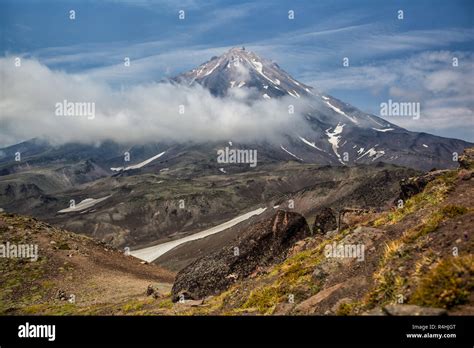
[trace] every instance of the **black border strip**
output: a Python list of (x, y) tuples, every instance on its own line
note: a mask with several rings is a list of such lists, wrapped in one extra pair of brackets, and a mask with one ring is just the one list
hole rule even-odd
[[(462, 316), (426, 317), (376, 317), (294, 316), (258, 317), (254, 316), (236, 317), (199, 316), (189, 317), (182, 316), (166, 317), (153, 316), (147, 317), (117, 316), (102, 317), (96, 316), (70, 316), (66, 317), (44, 316), (14, 316), (0, 318), (0, 348), (6, 348), (16, 346), (37, 346), (82, 345), (119, 345), (138, 346), (147, 344), (162, 346), (183, 344), (188, 346), (211, 345), (227, 346), (234, 343), (240, 346), (257, 345), (282, 345), (295, 347), (301, 345), (378, 345), (401, 345), (431, 346), (442, 345), (471, 347), (474, 341), (473, 328), (473, 317)], [(26, 323), (40, 325), (55, 325), (56, 338), (54, 342), (50, 342), (45, 338), (18, 338), (18, 327)], [(406, 333), (455, 333), (457, 338), (407, 338)], [(423, 331), (413, 329), (413, 325), (436, 325), (430, 327), (437, 329)], [(437, 325), (451, 325), (451, 330), (442, 329)]]

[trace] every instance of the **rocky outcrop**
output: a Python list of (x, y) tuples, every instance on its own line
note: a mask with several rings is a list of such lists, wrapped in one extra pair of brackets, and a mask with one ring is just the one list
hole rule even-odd
[[(437, 178), (437, 177), (450, 171), (448, 170), (434, 170), (422, 175), (418, 176), (407, 179), (401, 181), (400, 186), (400, 195), (398, 199), (401, 199), (405, 201), (416, 194), (420, 193), (426, 186), (430, 182)], [(460, 156), (459, 155), (458, 161), (460, 169), (470, 170), (474, 169), (474, 148), (466, 148)]]
[(325, 234), (330, 231), (337, 229), (337, 219), (336, 215), (331, 208), (325, 207), (317, 211), (313, 227), (313, 233)]
[(400, 193), (399, 197), (395, 203), (396, 205), (399, 199), (405, 201), (411, 197), (421, 192), (426, 186), (430, 182), (434, 180), (439, 176), (448, 172), (448, 170), (435, 170), (419, 176), (409, 178), (401, 181), (400, 186)]
[(470, 169), (474, 169), (474, 148), (466, 148), (461, 156), (460, 155), (458, 161), (461, 169), (465, 169), (469, 170)]
[(295, 314), (307, 314), (311, 313), (318, 304), (326, 299), (343, 286), (343, 283), (339, 283), (334, 285), (319, 292), (315, 295), (307, 299), (296, 306), (294, 310)]
[(193, 262), (178, 273), (172, 289), (172, 298), (174, 302), (183, 299), (199, 299), (222, 292), (237, 280), (247, 277), (259, 269), (283, 260), (294, 243), (310, 235), (310, 230), (304, 217), (297, 213), (278, 210), (272, 218), (259, 222), (252, 226), (231, 244)]

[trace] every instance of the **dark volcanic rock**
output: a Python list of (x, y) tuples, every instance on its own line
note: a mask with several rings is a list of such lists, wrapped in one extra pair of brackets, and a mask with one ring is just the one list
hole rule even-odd
[(402, 199), (404, 201), (408, 200), (411, 197), (421, 192), (425, 188), (427, 184), (435, 179), (439, 176), (447, 172), (447, 170), (434, 170), (436, 171), (431, 171), (425, 174), (420, 176), (412, 177), (406, 180), (402, 180), (400, 184), (400, 195), (398, 199)]
[(335, 214), (331, 208), (325, 207), (317, 211), (313, 227), (313, 233), (317, 233), (324, 234), (332, 230), (337, 229), (337, 219)]
[(148, 286), (146, 291), (146, 295), (149, 296), (153, 295), (155, 291), (155, 290), (151, 284), (149, 285)]
[(252, 226), (231, 244), (195, 261), (180, 271), (177, 275), (172, 290), (173, 301), (177, 301), (183, 297), (187, 299), (198, 299), (221, 292), (237, 280), (247, 277), (259, 268), (281, 261), (285, 258), (288, 250), (295, 242), (306, 237), (311, 233), (304, 217), (297, 213), (278, 210), (272, 218), (259, 222)]

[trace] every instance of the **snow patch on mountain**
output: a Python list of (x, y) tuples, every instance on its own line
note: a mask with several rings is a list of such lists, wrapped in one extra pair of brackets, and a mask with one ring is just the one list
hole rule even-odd
[(297, 81), (292, 78), (289, 79), (294, 83), (299, 86), (301, 86), (301, 84)]
[(203, 77), (205, 77), (211, 74), (212, 74), (213, 71), (220, 65), (220, 61), (218, 61), (216, 65), (211, 69), (207, 72), (205, 73)]
[(367, 116), (373, 121), (373, 122), (382, 127), (387, 127), (391, 126), (389, 124), (385, 124), (378, 122), (375, 118), (370, 115)]
[(314, 142), (311, 142), (304, 138), (300, 136), (298, 136), (299, 139), (306, 144), (318, 150), (323, 151), (323, 150), (316, 146)]
[(252, 59), (252, 62), (256, 69), (259, 73), (263, 73), (263, 64), (261, 62), (257, 61), (254, 59)]
[(300, 96), (297, 92), (293, 90), (291, 92), (289, 89), (288, 94), (296, 98), (300, 98)]
[(362, 158), (367, 155), (369, 156), (367, 157), (373, 157), (372, 160), (373, 161), (374, 161), (379, 158), (385, 154), (385, 151), (383, 150), (376, 150), (375, 147), (379, 145), (375, 145), (375, 146), (371, 148), (364, 153), (356, 159), (358, 160)]
[(263, 64), (259, 61), (254, 58), (252, 58), (252, 61), (249, 61), (245, 56), (245, 59), (254, 69), (256, 71), (263, 77), (274, 84), (280, 85), (280, 81), (277, 79), (274, 80), (264, 74), (263, 69)]
[(356, 124), (358, 123), (357, 119), (353, 117), (348, 115), (343, 111), (330, 103), (329, 101), (325, 101), (326, 104), (332, 109), (336, 112), (344, 116), (350, 120), (354, 123)]
[(374, 130), (380, 132), (385, 132), (394, 130), (394, 128), (387, 128), (383, 129), (371, 128)]
[(133, 169), (138, 169), (143, 167), (150, 163), (156, 159), (160, 157), (166, 153), (166, 151), (163, 152), (158, 154), (144, 161), (137, 164), (125, 167), (121, 167), (109, 168), (113, 171), (125, 171)]
[(105, 200), (111, 196), (111, 195), (96, 199), (92, 198), (87, 198), (78, 203), (78, 204), (68, 208), (63, 209), (58, 211), (58, 213), (63, 213), (76, 212), (84, 210), (93, 206)]
[(131, 255), (140, 259), (151, 262), (167, 252), (184, 243), (189, 242), (206, 237), (210, 235), (218, 233), (228, 229), (250, 218), (255, 215), (260, 215), (268, 209), (266, 208), (259, 208), (234, 218), (221, 224), (191, 235), (175, 240), (153, 246), (131, 251)]
[(303, 159), (299, 157), (292, 153), (281, 145), (280, 144), (280, 148), (287, 153), (297, 159), (301, 161), (305, 161)]
[(338, 124), (332, 132), (329, 130), (332, 128), (330, 128), (326, 130), (326, 134), (328, 137), (328, 142), (331, 144), (333, 151), (337, 157), (340, 163), (344, 165), (346, 164), (340, 157), (339, 152), (338, 154), (339, 143), (341, 139), (341, 134), (345, 125), (346, 124), (342, 124), (342, 126), (339, 122)]

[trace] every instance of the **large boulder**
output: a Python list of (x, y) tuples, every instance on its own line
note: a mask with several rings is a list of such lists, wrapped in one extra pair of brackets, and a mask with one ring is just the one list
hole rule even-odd
[(297, 213), (278, 210), (273, 217), (257, 223), (250, 227), (229, 245), (196, 260), (178, 273), (172, 289), (172, 297), (175, 302), (181, 299), (199, 299), (222, 292), (237, 280), (247, 277), (257, 270), (283, 260), (294, 243), (310, 235), (310, 230), (304, 217)]
[(330, 231), (337, 229), (337, 219), (336, 215), (331, 208), (325, 207), (317, 211), (313, 227), (313, 233), (318, 234), (325, 234)]

